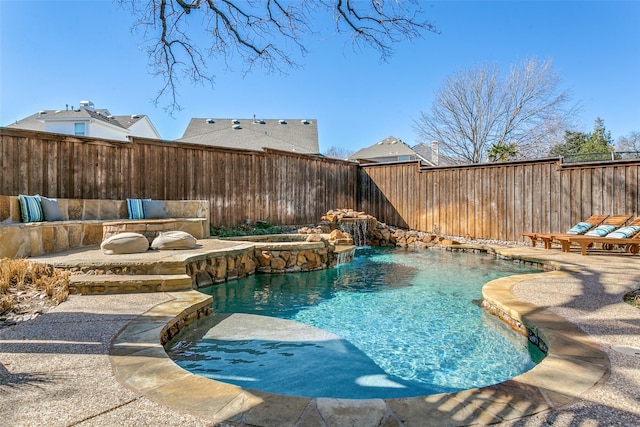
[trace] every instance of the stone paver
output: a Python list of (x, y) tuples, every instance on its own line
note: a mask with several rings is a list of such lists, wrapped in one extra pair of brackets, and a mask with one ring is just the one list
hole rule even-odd
[(248, 390), (192, 375), (170, 362), (159, 343), (159, 337), (171, 318), (188, 313), (189, 307), (206, 297), (193, 291), (187, 292), (94, 296), (74, 296), (50, 312), (31, 321), (0, 330), (0, 412), (5, 425), (195, 425), (219, 425), (306, 426), (437, 426), (494, 423), (506, 426), (636, 426), (640, 424), (640, 357), (628, 349), (640, 348), (640, 310), (623, 303), (622, 295), (640, 287), (640, 257), (626, 254), (582, 255), (538, 248), (516, 247), (499, 249), (500, 254), (561, 265), (562, 271), (510, 278), (486, 286), (486, 296), (526, 323), (535, 325), (549, 344), (549, 356), (533, 370), (504, 383), (480, 389), (415, 398), (382, 400), (312, 399), (281, 396)]

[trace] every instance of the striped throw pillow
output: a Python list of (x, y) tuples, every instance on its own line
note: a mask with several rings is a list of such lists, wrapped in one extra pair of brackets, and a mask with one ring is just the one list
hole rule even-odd
[(143, 204), (143, 200), (151, 200), (149, 199), (127, 199), (128, 217), (130, 219), (145, 219)]
[(19, 195), (19, 204), (20, 208), (21, 218), (24, 223), (33, 222), (40, 222), (44, 219), (39, 195), (31, 196)]

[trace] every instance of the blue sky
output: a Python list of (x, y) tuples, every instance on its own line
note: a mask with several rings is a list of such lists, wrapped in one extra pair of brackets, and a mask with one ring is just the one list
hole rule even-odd
[(163, 138), (168, 140), (180, 138), (191, 117), (290, 119), (316, 119), (318, 123), (321, 152), (335, 145), (353, 151), (373, 144), (389, 136), (394, 136), (412, 145), (419, 142), (413, 126), (421, 111), (428, 111), (444, 79), (459, 69), (483, 63), (496, 64), (504, 68), (530, 57), (552, 60), (554, 68), (563, 78), (563, 87), (572, 90), (573, 100), (582, 106), (577, 131), (591, 131), (596, 118), (601, 117), (614, 139), (640, 129), (640, 1), (488, 2), (436, 1), (423, 3), (427, 19), (438, 27), (440, 34), (426, 33), (422, 39), (397, 45), (393, 56), (385, 64), (375, 51), (354, 52), (346, 38), (331, 34), (307, 41), (308, 55), (300, 60), (304, 68), (290, 70), (288, 75), (267, 75), (257, 70), (248, 75), (242, 74), (240, 65), (232, 64), (234, 71), (228, 71), (213, 62), (209, 68), (216, 76), (214, 89), (182, 81), (179, 101), (183, 108), (172, 117), (162, 108), (170, 101), (164, 98), (156, 107), (151, 101), (162, 86), (162, 80), (149, 74), (141, 35), (132, 32), (133, 17), (111, 0), (77, 1), (0, 0), (0, 125), (4, 126), (43, 109), (62, 109), (86, 99), (116, 115), (147, 114)]

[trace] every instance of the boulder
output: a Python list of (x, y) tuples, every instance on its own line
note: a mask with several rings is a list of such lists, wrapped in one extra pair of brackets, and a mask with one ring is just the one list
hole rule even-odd
[(169, 231), (165, 232), (161, 232), (153, 241), (150, 247), (155, 250), (172, 250), (191, 249), (195, 248), (197, 241), (191, 234), (181, 231)]
[(443, 246), (449, 246), (460, 245), (460, 242), (454, 240), (448, 239), (442, 239), (439, 243)]
[(104, 240), (100, 246), (104, 255), (141, 253), (147, 251), (149, 247), (149, 242), (146, 237), (139, 233), (127, 232), (123, 232), (114, 235)]
[(286, 266), (286, 261), (279, 257), (274, 257), (271, 259), (271, 263), (270, 265), (273, 270), (283, 270)]

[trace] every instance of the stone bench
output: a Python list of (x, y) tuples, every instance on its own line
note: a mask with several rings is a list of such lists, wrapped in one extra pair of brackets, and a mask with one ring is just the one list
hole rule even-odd
[(57, 199), (63, 215), (63, 220), (26, 223), (21, 222), (19, 200), (17, 196), (0, 195), (0, 258), (12, 258), (38, 256), (84, 246), (99, 245), (104, 238), (122, 231), (131, 231), (140, 232), (149, 238), (155, 237), (160, 231), (178, 230), (188, 232), (198, 239), (209, 238), (209, 204), (208, 200), (165, 201), (168, 219), (158, 219), (129, 220), (126, 200), (74, 199)]

